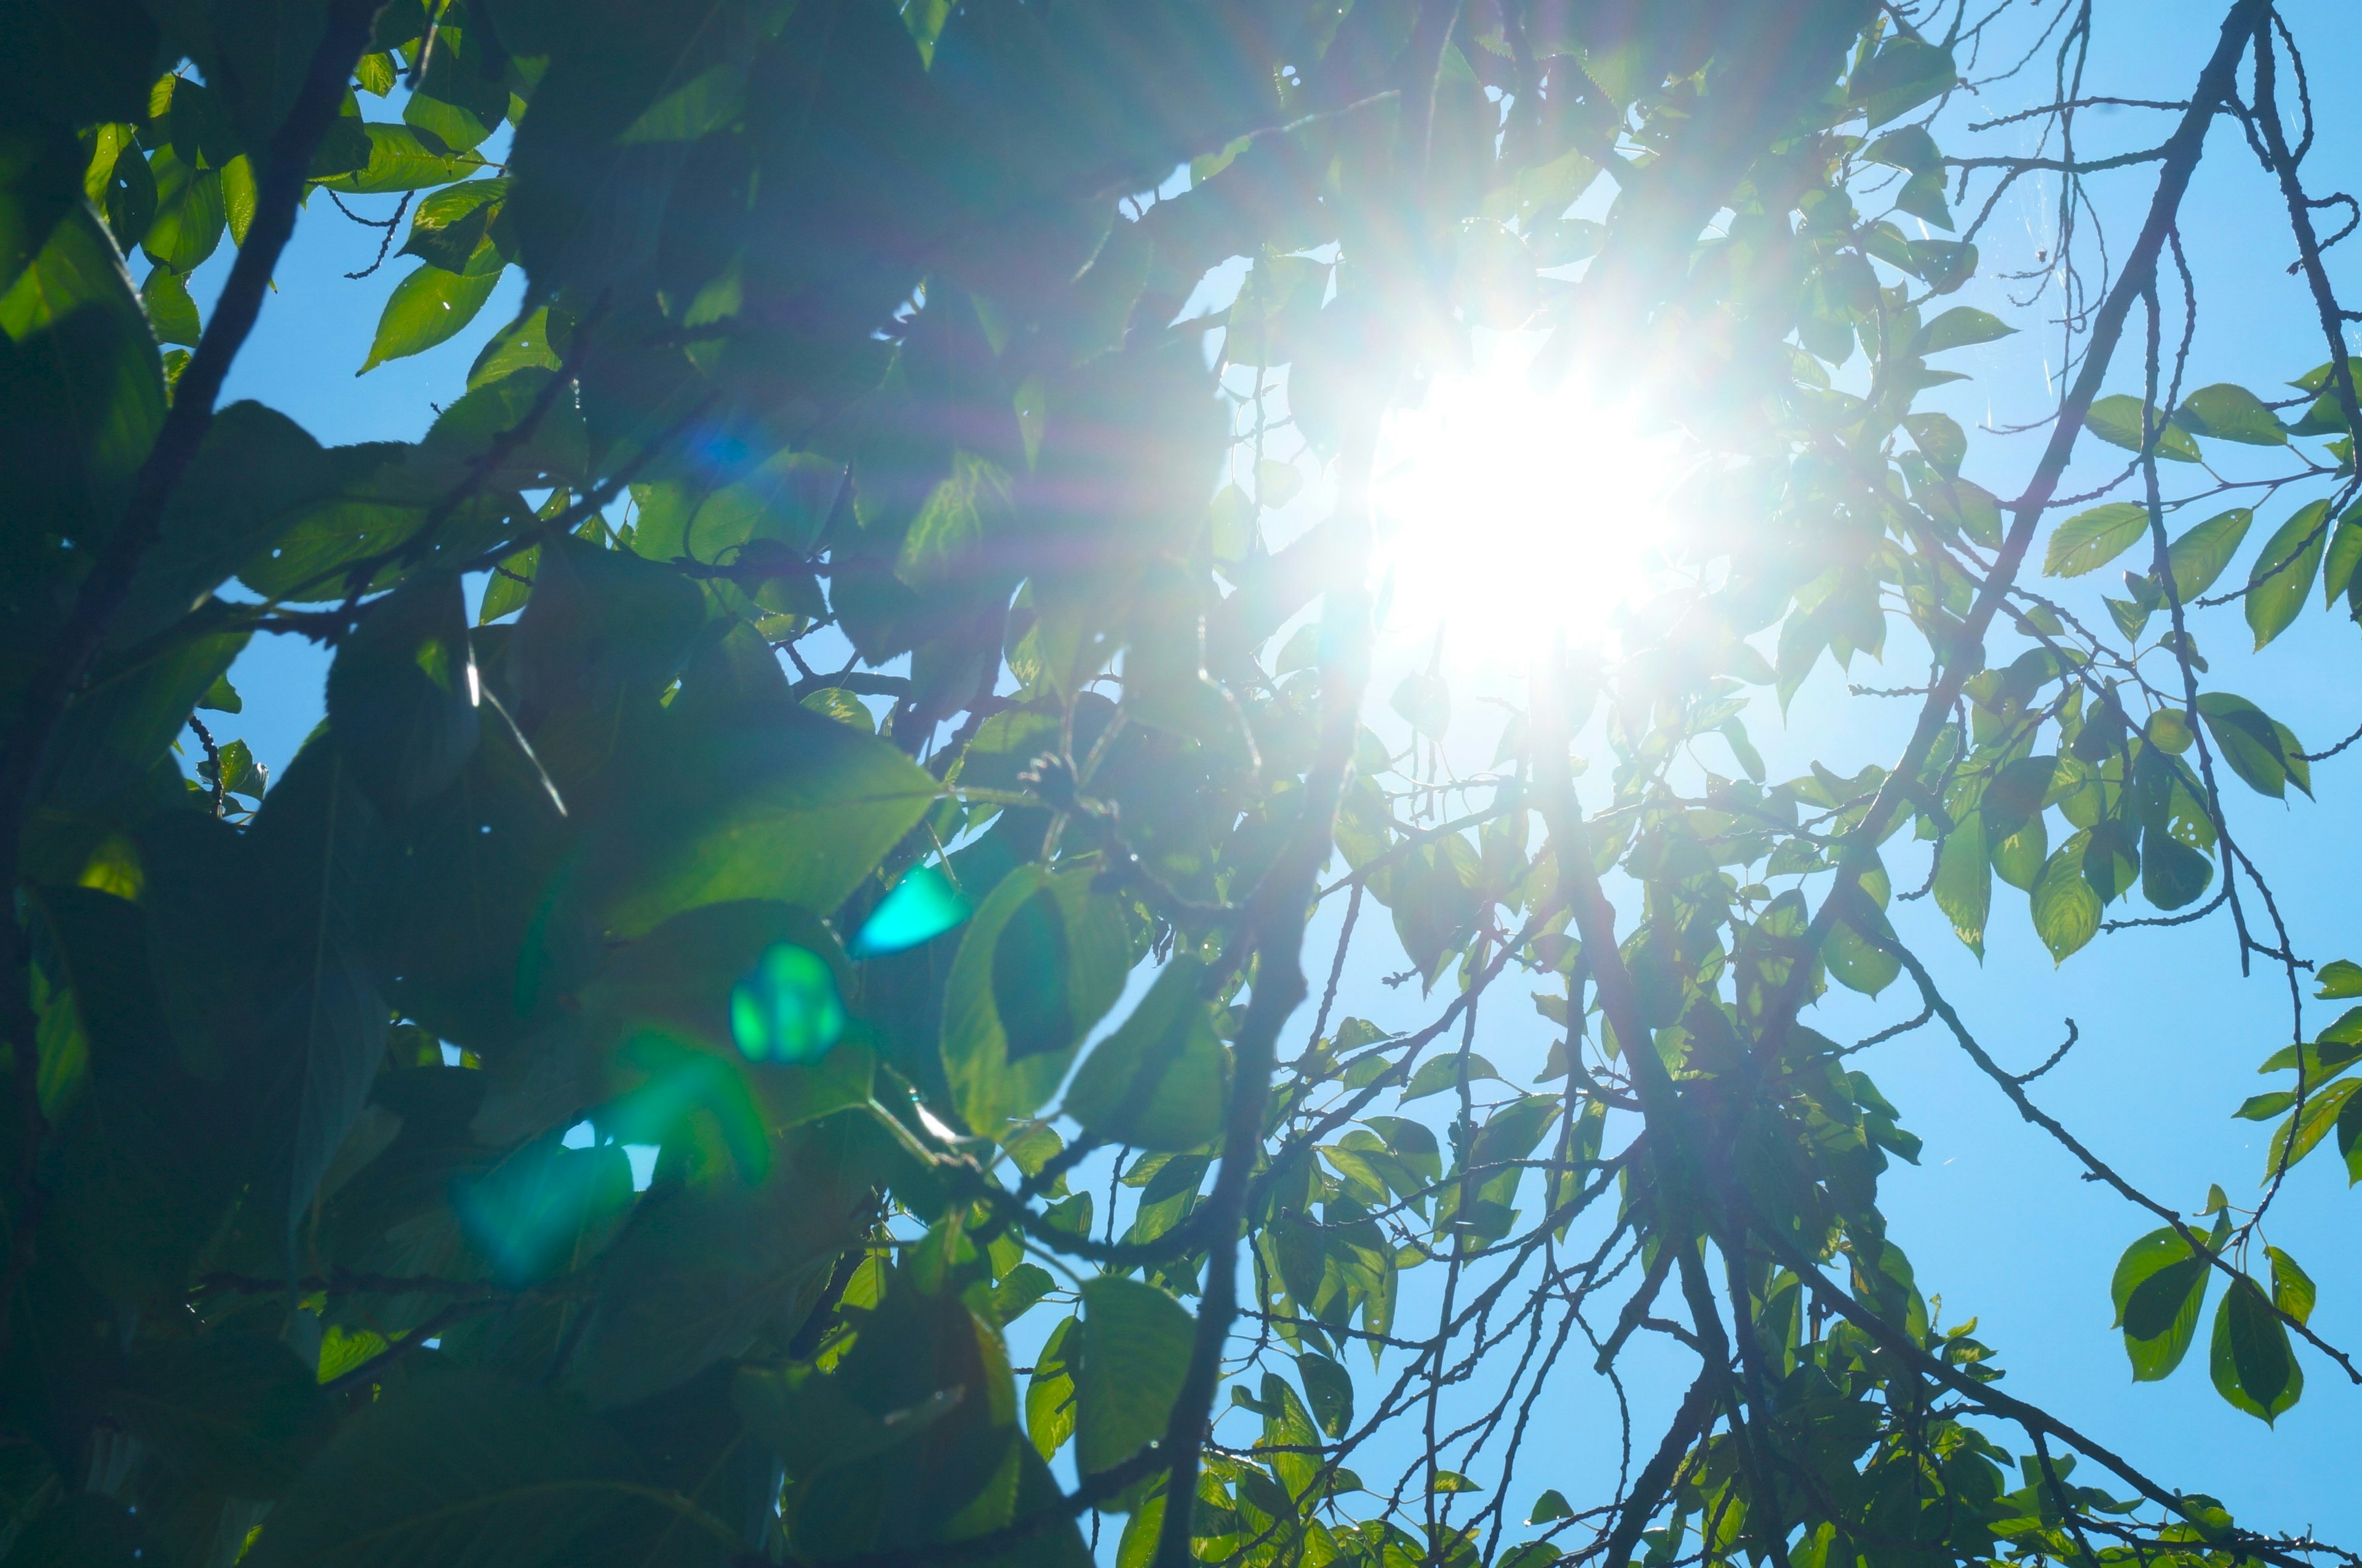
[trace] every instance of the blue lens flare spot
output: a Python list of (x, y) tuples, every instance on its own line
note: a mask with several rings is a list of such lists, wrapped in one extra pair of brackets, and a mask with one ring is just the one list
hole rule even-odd
[(814, 953), (792, 944), (773, 944), (732, 990), (731, 1017), (734, 1037), (742, 1053), (752, 1061), (800, 1064), (819, 1059), (840, 1039), (847, 1016), (828, 964)]
[(881, 956), (917, 946), (955, 928), (969, 916), (972, 908), (939, 868), (922, 865), (910, 870), (876, 908), (849, 945), (848, 952), (856, 958)]

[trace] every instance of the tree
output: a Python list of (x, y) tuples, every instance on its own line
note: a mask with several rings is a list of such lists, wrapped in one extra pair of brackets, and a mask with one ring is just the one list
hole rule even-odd
[[(1985, 23), (1932, 5), (940, 0), (16, 2), (7, 6), (0, 306), (7, 613), (0, 834), (17, 917), (0, 1012), (10, 1058), (5, 1372), (11, 1562), (1077, 1563), (1115, 1518), (1123, 1564), (1793, 1562), (2355, 1560), (2145, 1474), (2058, 1414), (2005, 1394), (1988, 1346), (1936, 1322), (1878, 1206), (1879, 1176), (1919, 1143), (1806, 1010), (1827, 988), (1909, 988), (2007, 1099), (2158, 1226), (2124, 1253), (2114, 1303), (2136, 1377), (2171, 1374), (2213, 1298), (2211, 1374), (2230, 1405), (2269, 1420), (2297, 1400), (2305, 1360), (2362, 1378), (2312, 1323), (2312, 1283), (2257, 1227), (2290, 1170), (2328, 1139), (2362, 1172), (2362, 1009), (2309, 1029), (2297, 945), (2234, 833), (2236, 784), (2278, 798), (2324, 755), (2206, 675), (2196, 612), (2237, 603), (2260, 646), (2311, 597), (2362, 617), (2355, 379), (2301, 164), (2313, 138), (2295, 37), (2265, 0), (2237, 0), (2153, 149), (2078, 160), (2090, 8), (2050, 23), (2058, 87), (2034, 155), (1947, 156)], [(1483, 778), (1424, 776), (1450, 709), (1439, 677), (1372, 701), (1369, 491), (1381, 421), (1480, 326), (1524, 325), (1560, 356), (1650, 352), (1708, 477), (1611, 659), (1548, 658)], [(2265, 1196), (2192, 1219), (2130, 1185), (1972, 1037), (1886, 912), (1917, 876), (1963, 943), (1980, 944), (1999, 876), (2061, 961), (2104, 930), (2228, 915), (2241, 952), (2290, 977), (2291, 1082), (2240, 1111), (2276, 1129)], [(370, 362), (423, 352), (468, 328), (513, 265), (529, 291), (423, 440), (323, 447), (287, 411), (219, 397), (300, 215), (392, 193), (410, 223)], [(1944, 354), (2012, 330), (1956, 294), (2002, 190), (2051, 173), (2070, 230), (2111, 169), (2147, 182), (2144, 221), (2111, 271), (2061, 257), (2059, 320), (2076, 367), (2023, 491), (2006, 502), (1965, 478), (1962, 427), (1923, 403)], [(2191, 329), (2169, 353), (2183, 193), (2226, 116), (2279, 188), (2328, 355), (2286, 398), (2181, 383)], [(1698, 1368), (1615, 1496), (1507, 1511), (1519, 1446), (1577, 1327), (1607, 1369), (1636, 1333), (1672, 1335)], [(1930, 651), (1907, 745), (1771, 784), (1741, 714), (1888, 639)], [(249, 638), (292, 635), (333, 647), (326, 723), (277, 780), (205, 726)], [(1227, 452), (1286, 423), (1338, 491), (1330, 519), (1273, 550), (1258, 488), (1208, 494)], [(1333, 1016), (1336, 980), (1374, 904), (1438, 1010), (1409, 1035)], [(1543, 1084), (1487, 1095), (1478, 1008), (1511, 975), (1536, 977), (1565, 1037)], [(2168, 515), (2233, 487), (2299, 502), (2224, 595), (2252, 507), (2176, 530)], [(2145, 560), (2097, 626), (2031, 583), (2050, 577)], [(1422, 1463), (1386, 1496), (1347, 1462), (1424, 1411)], [(1310, 920), (1341, 899), (1342, 932), (1301, 1049)], [(1438, 1434), (1436, 1399), (1485, 1370), (1501, 1392), (1472, 1429)], [(2105, 497), (2058, 493), (2088, 439), (2128, 454)], [(1176, 321), (1202, 276), (1252, 258), (1234, 304)], [(1432, 1335), (1396, 1321), (1407, 1272), (1444, 1282)], [(184, 282), (228, 235), (237, 255), (206, 320)], [(1262, 1426), (1250, 1448), (1209, 1441), (1222, 1386)], [(2228, 442), (2286, 460), (2254, 484), (2203, 466)], [(1615, 767), (1579, 795), (1571, 748), (1587, 723)], [(2319, 998), (2362, 995), (2362, 968), (2318, 969)], [(825, 632), (856, 657), (826, 675), (802, 651)]]

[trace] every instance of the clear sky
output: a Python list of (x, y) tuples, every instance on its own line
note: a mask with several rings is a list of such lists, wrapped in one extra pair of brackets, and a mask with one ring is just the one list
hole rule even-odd
[[(2362, 1540), (2362, 1490), (2350, 1478), (2361, 1392), (2306, 1350), (2307, 1397), (2274, 1430), (2228, 1409), (2207, 1386), (2202, 1342), (2170, 1383), (2135, 1386), (2111, 1321), (2107, 1280), (2124, 1246), (2151, 1225), (2017, 1116), (1949, 1041), (1931, 1027), (1860, 1059), (1927, 1146), (1919, 1168), (1896, 1167), (1883, 1195), (1893, 1227), (1949, 1322), (1974, 1315), (2020, 1396), (2042, 1402), (2170, 1484), (2219, 1494), (2249, 1526)], [(2047, 1057), (2076, 1019), (2082, 1043), (2033, 1091), (2129, 1179), (2193, 1211), (2213, 1180), (2246, 1203), (2264, 1162), (2260, 1130), (2228, 1114), (2263, 1084), (2253, 1069), (2286, 1035), (2284, 991), (2274, 971), (2241, 979), (2227, 922), (2106, 936), (2058, 969), (2031, 933), (2022, 900), (1999, 888), (1982, 965), (1954, 943), (1930, 903), (1910, 904), (1897, 922), (1995, 1055), (2021, 1071)], [(271, 401), (327, 443), (415, 436), (459, 393), (476, 345), (517, 297), (513, 275), (473, 330), (442, 348), (356, 378), (383, 294), (414, 262), (392, 259), (373, 279), (347, 281), (374, 256), (379, 239), (315, 194), (227, 394)], [(2305, 297), (2280, 270), (2293, 256), (2276, 194), (2228, 122), (2218, 122), (2182, 230), (2200, 283), (2201, 326), (2191, 385), (2233, 379), (2264, 392), (2324, 359)], [(2315, 768), (2320, 806), (2293, 794), (2285, 805), (2232, 788), (2233, 827), (2268, 878), (2305, 957), (2362, 956), (2352, 908), (2362, 843), (2349, 828), (2360, 748)], [(2268, 651), (2252, 657), (2235, 611), (2202, 640), (2216, 687), (2255, 697), (2316, 749), (2362, 725), (2356, 627), (2315, 607)], [(2333, 1147), (2296, 1172), (2273, 1212), (2269, 1238), (2301, 1260), (2322, 1288), (2316, 1324), (2334, 1342), (2362, 1342), (2362, 1197), (2349, 1195)], [(2213, 39), (2218, 11), (2180, 0), (2107, 0), (2097, 6), (2092, 92), (2169, 99), (2183, 95)], [(1844, 678), (1826, 664), (1781, 725), (1769, 711), (1749, 720), (1777, 778), (1818, 756), (1844, 773), (1895, 755), (1907, 707), (1847, 695)], [(259, 638), (232, 673), (247, 706), (216, 732), (245, 738), (275, 773), (320, 716), (325, 656), (292, 639)], [(2362, 63), (2345, 6), (2295, 0), (2285, 10), (2311, 53), (2321, 141), (2307, 172), (2320, 190), (2362, 182), (2362, 113), (2345, 88)], [(1953, 357), (1977, 378), (1936, 400), (1970, 426), (2030, 420), (2046, 410), (2057, 340), (1980, 283), (1969, 296), (2030, 327), (2016, 338)], [(1518, 1519), (1539, 1486), (1614, 1478), (1614, 1398), (1590, 1379), (1570, 1377), (1545, 1407), (1512, 1501)], [(1507, 985), (1485, 1015), (1478, 1048), (1519, 1085), (1539, 1070), (1551, 1030)], [(1350, 968), (1340, 1010), (1411, 1028), (1440, 1006), (1381, 986), (1375, 948)], [(1645, 1348), (1626, 1359), (1627, 1381), (1643, 1428), (1691, 1374), (1683, 1355)], [(2038, 201), (2009, 204), (1985, 238), (1986, 267), (2022, 265), (2050, 239)], [(1840, 994), (1812, 1021), (1832, 1037), (1861, 1034), (1918, 1010), (1906, 981), (1875, 1003)], [(2004, 497), (2022, 488), (2032, 462), (2026, 442), (1973, 436), (1967, 473)], [(2113, 251), (2121, 255), (2149, 187), (2140, 171), (2100, 188)], [(2168, 117), (2132, 110), (2083, 122), (2092, 145), (2147, 146)], [(1897, 642), (1883, 667), (1858, 661), (1853, 679), (1908, 686), (1924, 678), (1924, 650)], [(2035, 101), (2032, 79), (1995, 89), (1993, 108)], [(2108, 570), (2064, 592), (2092, 613)], [(1925, 869), (1913, 849), (1896, 850), (1896, 883)], [(1454, 748), (1491, 755), (1473, 719)], [(348, 199), (366, 216), (386, 215), (393, 197)], [(227, 252), (199, 276), (201, 300), (218, 285)], [(1400, 1321), (1419, 1333), (1423, 1295), (1413, 1290)], [(2263, 512), (2249, 550), (2289, 509)], [(2131, 360), (2108, 390), (2138, 390)], [(2335, 1011), (2315, 1002), (2307, 1020), (2315, 1028)]]

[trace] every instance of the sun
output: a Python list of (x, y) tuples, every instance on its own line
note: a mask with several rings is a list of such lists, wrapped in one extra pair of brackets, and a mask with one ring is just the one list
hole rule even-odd
[(1441, 636), (1444, 661), (1457, 668), (1525, 668), (1556, 640), (1581, 646), (1608, 641), (1615, 613), (1646, 585), (1680, 466), (1673, 436), (1643, 432), (1635, 414), (1633, 388), (1608, 390), (1601, 366), (1566, 376), (1553, 390), (1539, 389), (1529, 370), (1539, 337), (1496, 335), (1479, 342), (1472, 368), (1433, 378), (1420, 404), (1396, 411), (1387, 421), (1374, 482), (1384, 631), (1390, 638), (1423, 645)]

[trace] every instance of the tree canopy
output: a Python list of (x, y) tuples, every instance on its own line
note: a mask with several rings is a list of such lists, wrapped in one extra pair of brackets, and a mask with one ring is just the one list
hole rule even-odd
[[(1973, 1322), (1946, 1326), (1880, 1207), (1881, 1178), (1922, 1145), (1854, 1056), (1908, 1030), (1936, 1031), (2125, 1207), (2112, 1309), (2136, 1379), (2173, 1376), (2198, 1340), (2226, 1409), (2272, 1421), (2317, 1377), (2362, 1381), (2264, 1217), (2296, 1166), (2328, 1145), (2362, 1179), (2362, 966), (2309, 952), (2237, 837), (2250, 797), (2312, 793), (2322, 751), (2213, 677), (2200, 639), (2276, 640), (2305, 612), (2362, 620), (2356, 383), (2326, 261), (2355, 205), (2306, 182), (2314, 116), (2298, 38), (2269, 0), (2229, 3), (2199, 74), (2143, 102), (2090, 97), (2091, 5), (2037, 17), (2007, 59), (1995, 18), (1930, 0), (6, 0), (0, 4), (0, 854), (15, 904), (0, 990), (11, 1112), (0, 1121), (0, 1552), (11, 1564), (1073, 1564), (1507, 1567), (2362, 1562), (2123, 1458), (2077, 1416), (2014, 1397)], [(1540, 379), (1646, 359), (1649, 419), (1685, 474), (1612, 635), (1551, 643), (1468, 774), (1445, 752), (1454, 687), (1441, 665), (1374, 682), (1374, 477), (1389, 420), (1486, 332), (1529, 335)], [(1975, 951), (2019, 901), (2050, 955), (2206, 919), (2287, 981), (2286, 1031), (2244, 1116), (2271, 1130), (2261, 1194), (2190, 1212), (2136, 1186), (2040, 1101), (2046, 1061), (2014, 1073), (1973, 1034), (1895, 922), (1921, 898)], [(223, 401), (296, 226), (382, 197), (392, 285), (363, 369), (480, 338), (465, 390), (419, 438), (324, 447), (298, 401)], [(2185, 384), (2198, 315), (2180, 226), (2201, 159), (2250, 158), (2280, 204), (2324, 360), (2273, 388)], [(1772, 780), (1748, 725), (1867, 655), (1902, 682), (1900, 746)], [(1668, 1409), (1625, 1403), (1617, 1485), (1571, 1496), (1528, 1441), (1643, 1336), (1694, 1364)], [(267, 636), (328, 647), (325, 721), (277, 778), (220, 738), (240, 652)], [(1977, 440), (1938, 404), (1967, 349), (2026, 326), (2058, 333), (2065, 369), (2042, 426)], [(2055, 188), (2058, 234), (2009, 319), (1964, 302), (1996, 204), (2029, 177)], [(1341, 1013), (1338, 977), (1372, 946), (1429, 1008), (1407, 1033)], [(1540, 1079), (1512, 1085), (1484, 1056), (1487, 1021), (1529, 997), (1562, 1035)], [(1831, 985), (1920, 1010), (1862, 1042), (1816, 1029)], [(2154, 145), (2093, 156), (2076, 138), (2102, 105), (2152, 117)], [(2137, 196), (2131, 242), (2098, 248), (2100, 181)], [(2039, 82), (2025, 113), (1970, 123), (1982, 88)], [(1329, 502), (1289, 537), (1272, 520), (1308, 477)], [(228, 240), (236, 257), (204, 310), (188, 278)], [(2065, 493), (2095, 446), (2111, 449), (2101, 489)], [(480, 319), (513, 268), (524, 309)], [(2123, 598), (2066, 582), (2121, 565)]]

